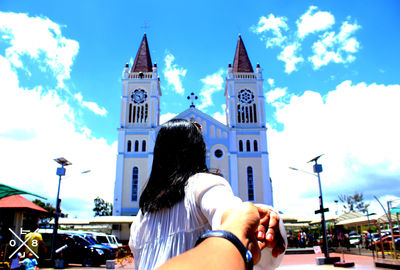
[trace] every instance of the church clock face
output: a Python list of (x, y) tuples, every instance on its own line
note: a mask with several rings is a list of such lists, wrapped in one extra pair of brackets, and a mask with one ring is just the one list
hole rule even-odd
[(248, 105), (253, 103), (254, 101), (254, 94), (252, 90), (245, 88), (246, 89), (241, 89), (238, 94), (238, 98), (241, 104), (242, 103), (244, 105)]
[(143, 89), (138, 88), (133, 91), (130, 97), (133, 103), (137, 104), (141, 104), (145, 102), (147, 98), (147, 92)]

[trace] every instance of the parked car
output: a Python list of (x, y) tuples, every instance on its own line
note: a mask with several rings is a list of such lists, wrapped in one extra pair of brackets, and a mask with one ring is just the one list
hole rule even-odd
[(359, 235), (351, 235), (349, 238), (350, 246), (352, 247), (356, 247), (361, 244), (361, 236)]
[[(97, 244), (93, 244), (80, 235), (62, 232), (57, 235), (57, 243), (55, 247), (56, 253), (55, 258), (62, 258), (64, 261), (64, 266), (72, 263), (75, 264), (82, 264), (82, 266), (95, 266), (104, 265), (108, 259), (115, 259), (115, 253), (108, 247), (101, 245)], [(45, 256), (50, 259), (51, 239), (52, 235), (47, 233), (42, 233), (43, 238), (48, 248), (48, 252)]]
[(108, 259), (114, 259), (118, 250), (116, 247), (101, 243), (98, 241), (93, 237), (91, 232), (70, 232), (67, 234), (74, 235), (78, 235), (82, 237), (86, 240), (90, 242), (92, 244), (104, 249), (108, 249), (110, 252), (110, 258)]
[[(389, 250), (391, 249), (392, 241), (392, 237), (393, 236), (390, 235), (382, 237), (382, 241), (384, 250)], [(372, 250), (376, 248), (376, 246), (378, 250), (381, 250), (381, 240), (377, 239), (374, 243), (370, 245), (370, 249)], [(400, 250), (400, 235), (394, 235), (395, 241), (395, 247)]]
[(122, 244), (118, 242), (118, 240), (116, 236), (112, 235), (105, 234), (105, 233), (92, 232), (87, 234), (91, 235), (98, 243), (117, 249), (120, 247), (122, 247)]

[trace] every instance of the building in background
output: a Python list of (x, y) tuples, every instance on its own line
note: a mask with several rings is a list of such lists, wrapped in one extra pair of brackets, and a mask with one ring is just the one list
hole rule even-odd
[[(265, 102), (263, 91), (263, 82), (262, 71), (258, 63), (254, 72), (241, 37), (239, 36), (233, 63), (229, 64), (225, 84), (226, 110), (226, 125), (197, 109), (193, 103), (184, 111), (175, 117), (195, 121), (201, 125), (207, 148), (207, 164), (209, 168), (218, 169), (230, 184), (235, 194), (245, 201), (273, 205), (272, 187), (269, 170), (269, 157), (267, 148)], [(121, 116), (118, 131), (118, 150), (113, 208), (113, 215), (136, 215), (139, 209), (139, 197), (149, 176), (153, 159), (153, 150), (156, 136), (159, 125), (160, 111), (160, 101), (162, 94), (156, 64), (152, 64), (146, 33), (142, 40), (132, 67), (126, 64), (122, 78)]]

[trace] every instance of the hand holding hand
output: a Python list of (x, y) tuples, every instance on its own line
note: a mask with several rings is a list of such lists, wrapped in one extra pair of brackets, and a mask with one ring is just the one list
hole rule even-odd
[(256, 205), (258, 211), (260, 216), (260, 223), (256, 230), (256, 237), (258, 241), (259, 248), (262, 250), (266, 247), (272, 248), (272, 253), (273, 257), (276, 257), (285, 251), (285, 244), (282, 236), (280, 232), (279, 225), (280, 217), (276, 212), (271, 209), (264, 207)]

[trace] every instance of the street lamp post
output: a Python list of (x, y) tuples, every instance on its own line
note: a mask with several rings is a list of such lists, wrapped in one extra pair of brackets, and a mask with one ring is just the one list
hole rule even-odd
[(300, 171), (317, 176), (318, 180), (319, 188), (319, 192), (320, 194), (319, 199), (320, 205), (320, 209), (315, 211), (315, 214), (321, 214), (321, 222), (323, 238), (324, 245), (323, 246), (323, 252), (325, 256), (325, 258), (317, 258), (317, 264), (333, 264), (340, 261), (340, 257), (330, 257), (329, 254), (328, 244), (327, 237), (326, 222), (324, 213), (329, 211), (329, 209), (323, 207), (323, 200), (321, 182), (320, 178), (320, 174), (322, 171), (322, 165), (318, 163), (318, 159), (323, 155), (320, 155), (310, 160), (308, 163), (313, 162), (314, 162), (313, 169), (314, 173), (309, 173), (311, 172), (304, 171), (291, 167), (289, 167), (290, 169)]
[(310, 162), (314, 162), (313, 169), (314, 173), (316, 173), (318, 178), (319, 190), (320, 195), (319, 197), (320, 205), (320, 209), (315, 211), (315, 214), (321, 213), (321, 221), (323, 236), (324, 242), (323, 251), (325, 255), (325, 258), (329, 258), (329, 254), (327, 237), (326, 224), (325, 217), (324, 213), (329, 211), (329, 209), (323, 207), (323, 200), (322, 189), (321, 185), (320, 174), (322, 171), (322, 165), (318, 163), (318, 159), (323, 155), (320, 155), (309, 161)]
[(58, 190), (57, 193), (56, 203), (55, 220), (53, 230), (52, 242), (51, 249), (51, 259), (53, 262), (55, 253), (56, 238), (58, 229), (59, 217), (61, 213), (60, 206), (60, 202), (61, 200), (59, 199), (61, 180), (62, 176), (64, 176), (66, 171), (65, 166), (71, 165), (73, 164), (61, 156), (60, 158), (54, 159), (55, 161), (61, 165), (61, 167), (57, 168), (56, 174), (59, 176)]

